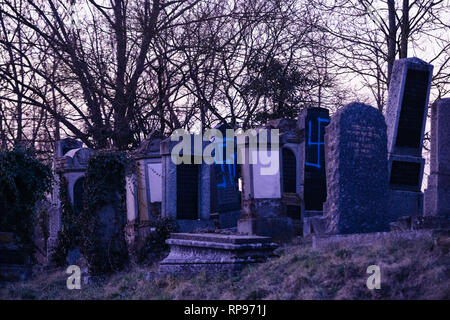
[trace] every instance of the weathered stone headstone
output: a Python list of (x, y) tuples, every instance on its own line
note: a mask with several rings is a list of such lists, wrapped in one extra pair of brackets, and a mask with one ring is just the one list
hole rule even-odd
[(424, 215), (431, 216), (446, 216), (450, 218), (450, 98), (435, 101), (431, 108), (431, 141), (430, 164), (430, 174), (428, 178), (428, 186), (425, 192)]
[(303, 202), (301, 195), (301, 182), (302, 168), (301, 168), (298, 160), (302, 158), (301, 139), (296, 120), (283, 118), (269, 121), (265, 126), (265, 128), (272, 129), (278, 129), (280, 136), (279, 140), (280, 146), (280, 166), (281, 192), (282, 202), (286, 211), (285, 215), (292, 219), (296, 234), (300, 235), (302, 227), (301, 224), (301, 215)]
[(393, 68), (386, 111), (386, 117), (388, 140), (390, 191), (388, 209), (389, 220), (393, 221), (402, 216), (411, 215), (421, 215), (423, 210), (423, 195), (421, 191), (424, 163), (422, 156), (422, 145), (427, 112), (430, 88), (433, 70), (433, 66), (417, 58), (397, 59)]
[(49, 209), (49, 236), (47, 246), (47, 257), (49, 261), (57, 242), (58, 232), (61, 227), (61, 205), (59, 197), (60, 196), (61, 180), (63, 177), (67, 183), (67, 192), (75, 213), (79, 214), (83, 206), (83, 180), (89, 159), (93, 155), (93, 150), (82, 147), (82, 143), (73, 139), (68, 138), (56, 142), (55, 147), (54, 162), (53, 164), (54, 178), (52, 200), (52, 208)]
[[(239, 148), (245, 155), (245, 161), (241, 165), (242, 187), (242, 207), (240, 220), (238, 222), (238, 233), (247, 235), (268, 236), (278, 239), (283, 240), (291, 238), (294, 233), (294, 226), (291, 219), (287, 217), (284, 203), (282, 202), (281, 181), (279, 163), (272, 163), (272, 168), (268, 170), (267, 166), (262, 160), (266, 155), (275, 161), (279, 161), (279, 146), (278, 142), (268, 140), (267, 148), (261, 149), (260, 145), (256, 146), (250, 144), (248, 137), (245, 142), (243, 139), (239, 142)], [(250, 162), (250, 157), (256, 160)], [(258, 140), (261, 141), (260, 136), (258, 133)], [(271, 132), (267, 134), (271, 137)]]
[(139, 221), (141, 222), (148, 221), (155, 217), (159, 216), (161, 212), (162, 172), (160, 149), (160, 144), (164, 137), (160, 133), (155, 131), (146, 139), (142, 142), (138, 149), (134, 152), (133, 157), (137, 164), (136, 173), (137, 185), (138, 209)]
[(388, 222), (385, 216), (387, 206), (388, 184), (387, 151), (386, 124), (383, 116), (376, 108), (360, 103), (352, 103), (337, 111), (326, 128), (325, 141), (327, 192), (327, 199), (324, 205), (324, 212), (326, 224), (326, 233), (339, 234), (364, 233), (388, 230)]
[(162, 168), (160, 150), (160, 144), (163, 138), (162, 134), (154, 130), (140, 145), (138, 149), (132, 154), (136, 164), (135, 171), (129, 169), (126, 175), (126, 193), (127, 215), (126, 236), (129, 247), (139, 246), (144, 244), (146, 238), (150, 232), (152, 220), (161, 215), (162, 189)]

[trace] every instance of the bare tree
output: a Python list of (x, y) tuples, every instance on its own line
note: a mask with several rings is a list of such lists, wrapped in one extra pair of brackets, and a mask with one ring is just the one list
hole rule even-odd
[(393, 64), (396, 58), (406, 58), (412, 54), (435, 64), (436, 68), (433, 83), (434, 88), (443, 88), (450, 71), (449, 59), (450, 39), (447, 32), (448, 24), (444, 19), (450, 14), (450, 2), (443, 0), (422, 0), (414, 1), (404, 0), (400, 1), (390, 0), (377, 1), (367, 0), (339, 0), (331, 2), (314, 1), (314, 7), (322, 12), (324, 17), (319, 25), (321, 30), (340, 40), (340, 45), (333, 47), (339, 58), (333, 62), (335, 67), (347, 71), (349, 79), (357, 73), (362, 81), (362, 88), (369, 89), (379, 109), (383, 110), (386, 98), (385, 94), (389, 83)]
[[(32, 83), (26, 79), (20, 80), (20, 86), (31, 92), (24, 97), (27, 103), (43, 109), (89, 146), (105, 147), (112, 145), (120, 149), (126, 149), (132, 146), (135, 141), (133, 137), (136, 128), (132, 127), (139, 109), (139, 98), (145, 69), (153, 62), (147, 59), (151, 44), (157, 35), (164, 30), (171, 27), (183, 13), (196, 5), (199, 0), (179, 1), (145, 0), (136, 5), (124, 0), (100, 1), (91, 0), (78, 4), (76, 12), (81, 16), (77, 24), (73, 25), (71, 15), (75, 2), (50, 0), (38, 4), (30, 0), (23, 0), (26, 5), (26, 10), (19, 10), (16, 1), (2, 1), (0, 10), (2, 17), (20, 26), (24, 33), (36, 35), (32, 41), (36, 56), (27, 56), (17, 44), (7, 39), (2, 39), (1, 44), (23, 60), (15, 65), (22, 65), (37, 78)], [(0, 74), (5, 81), (18, 81), (18, 77), (10, 70), (4, 69)], [(65, 106), (59, 113), (55, 108), (50, 98), (50, 92), (57, 96)], [(58, 61), (56, 75), (52, 67), (45, 63), (37, 63), (44, 58)], [(45, 84), (51, 84), (53, 91), (44, 91)], [(63, 113), (70, 109), (70, 114)]]

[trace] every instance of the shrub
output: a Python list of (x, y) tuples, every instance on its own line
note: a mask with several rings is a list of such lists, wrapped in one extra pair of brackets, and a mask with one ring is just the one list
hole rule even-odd
[(170, 233), (174, 232), (178, 232), (179, 227), (175, 219), (168, 218), (164, 218), (158, 217), (157, 219), (151, 222), (151, 227), (155, 229), (147, 237), (144, 242), (144, 246), (139, 250), (138, 257), (138, 261), (141, 262), (147, 261), (152, 262), (158, 259), (161, 259), (169, 248), (165, 241), (170, 237)]
[(18, 238), (20, 245), (30, 245), (33, 240), (33, 230), (35, 222), (35, 211), (37, 203), (45, 198), (45, 193), (50, 191), (51, 183), (51, 171), (48, 165), (43, 164), (37, 159), (32, 151), (16, 148), (12, 150), (0, 151), (0, 231), (7, 232), (13, 232)]

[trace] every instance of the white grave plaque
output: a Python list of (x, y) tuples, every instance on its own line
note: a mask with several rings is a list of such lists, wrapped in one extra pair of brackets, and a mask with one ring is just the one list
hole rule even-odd
[(267, 151), (252, 151), (254, 157), (258, 156), (257, 161), (253, 166), (253, 177), (254, 199), (266, 199), (281, 198), (280, 177), (279, 150), (273, 151)]
[(150, 190), (150, 202), (161, 202), (162, 200), (162, 164), (160, 163), (149, 163), (147, 166), (147, 170), (149, 186)]

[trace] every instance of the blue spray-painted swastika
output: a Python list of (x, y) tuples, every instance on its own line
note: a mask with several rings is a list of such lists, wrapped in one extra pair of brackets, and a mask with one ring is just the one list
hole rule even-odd
[(324, 142), (321, 135), (321, 124), (324, 123), (329, 123), (330, 121), (329, 119), (325, 119), (321, 117), (317, 118), (317, 141), (311, 141), (312, 132), (311, 134), (312, 123), (310, 120), (308, 124), (309, 128), (308, 142), (308, 146), (317, 146), (317, 162), (311, 162), (305, 161), (305, 165), (307, 166), (311, 166), (319, 168), (321, 168), (320, 159), (320, 150), (322, 145), (324, 145)]
[[(219, 165), (222, 175), (222, 182), (218, 183), (217, 186), (219, 188), (224, 188), (228, 185), (234, 185), (236, 177), (236, 167), (235, 156), (234, 154), (230, 155), (232, 159), (223, 159), (223, 151), (226, 146), (226, 142), (230, 139), (224, 139), (225, 142), (219, 143), (218, 154), (215, 154), (214, 157), (216, 165)], [(228, 182), (227, 180), (228, 177)]]

